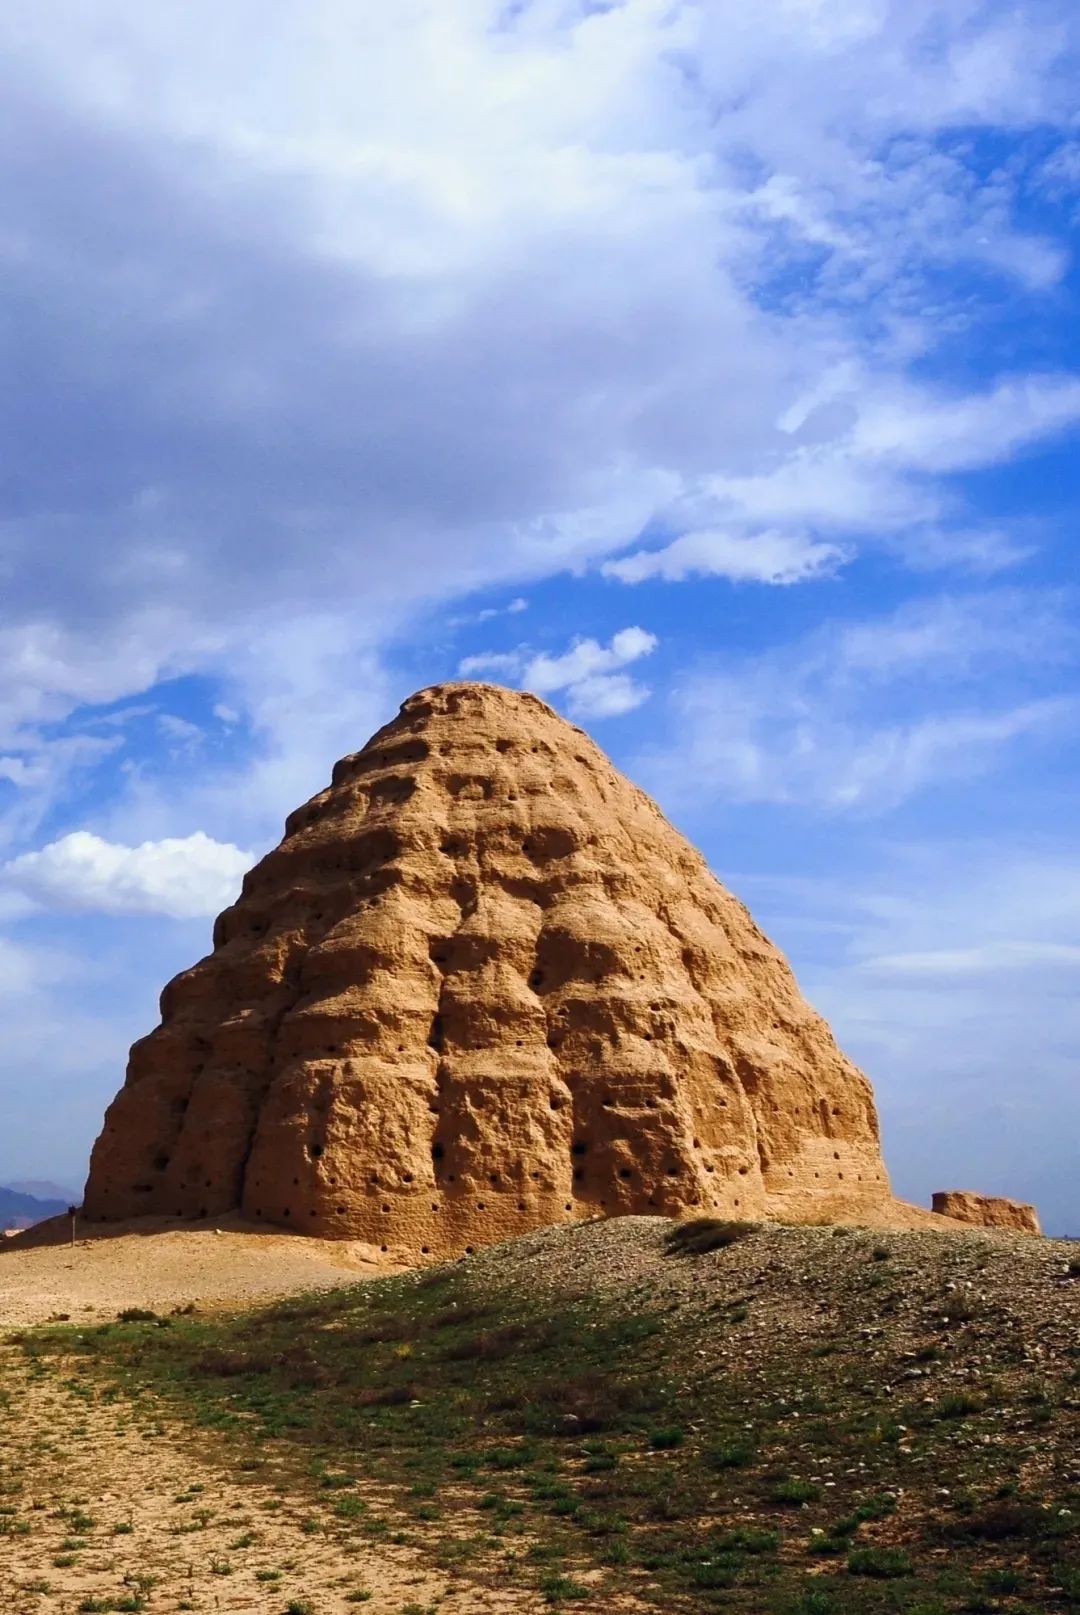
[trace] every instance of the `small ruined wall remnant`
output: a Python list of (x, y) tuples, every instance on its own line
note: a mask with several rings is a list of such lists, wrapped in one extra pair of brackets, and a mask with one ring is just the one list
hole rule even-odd
[(982, 1195), (971, 1191), (949, 1190), (934, 1193), (932, 1199), (932, 1211), (963, 1223), (987, 1227), (1020, 1231), (1038, 1235), (1041, 1231), (1036, 1208), (1032, 1205), (1007, 1198)]

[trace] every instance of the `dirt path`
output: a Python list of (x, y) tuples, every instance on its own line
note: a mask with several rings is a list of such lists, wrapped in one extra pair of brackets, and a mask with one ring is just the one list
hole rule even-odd
[(123, 1307), (139, 1307), (164, 1312), (193, 1303), (201, 1307), (243, 1307), (306, 1289), (325, 1289), (396, 1270), (370, 1260), (369, 1247), (255, 1230), (234, 1217), (215, 1224), (170, 1224), (156, 1218), (75, 1242), (34, 1243), (37, 1231), (0, 1243), (0, 1328), (23, 1327), (66, 1315), (76, 1321), (98, 1322), (112, 1320)]
[[(212, 1466), (166, 1429), (78, 1375), (67, 1380), (27, 1362), (16, 1348), (0, 1348), (0, 1592), (5, 1615), (72, 1615), (81, 1610), (199, 1611), (211, 1615), (340, 1615), (361, 1607), (375, 1615), (513, 1615), (542, 1609), (538, 1595), (512, 1588), (480, 1585), (461, 1570), (437, 1569), (413, 1539), (394, 1541), (400, 1522), (384, 1517), (377, 1494), (350, 1489), (315, 1499), (294, 1489), (272, 1458), (256, 1470)], [(333, 1505), (351, 1498), (349, 1518), (341, 1518)]]

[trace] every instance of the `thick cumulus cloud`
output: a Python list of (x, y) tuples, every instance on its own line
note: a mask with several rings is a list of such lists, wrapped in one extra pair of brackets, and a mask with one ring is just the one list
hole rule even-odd
[(157, 914), (182, 919), (212, 916), (236, 899), (243, 874), (254, 863), (253, 855), (215, 841), (201, 833), (131, 846), (113, 844), (87, 831), (72, 832), (36, 851), (19, 856), (0, 869), (0, 881), (39, 904), (66, 911), (94, 911), (113, 914)]
[[(90, 9), (63, 0), (3, 17), (5, 294), (14, 316), (1, 428), (12, 468), (3, 515), (13, 634), (63, 644), (62, 660), (15, 657), (14, 741), (42, 712), (74, 707), (89, 687), (129, 693), (170, 674), (234, 666), (284, 602), (315, 641), (329, 612), (365, 655), (424, 601), (630, 551), (613, 576), (682, 578), (700, 571), (775, 584), (827, 573), (875, 534), (925, 528), (945, 555), (960, 514), (939, 478), (963, 465), (988, 463), (1077, 420), (1080, 394), (1070, 376), (1009, 377), (949, 397), (909, 369), (934, 341), (919, 298), (942, 262), (965, 263), (1011, 298), (1052, 285), (1064, 268), (1061, 250), (1014, 223), (1023, 167), (987, 173), (967, 132), (1065, 122), (1078, 25), (1053, 4), (889, 3), (722, 5), (629, 0), (610, 6), (411, 0), (378, 13), (329, 0), (273, 8), (112, 0)], [(649, 524), (671, 535), (667, 549), (634, 545)], [(258, 699), (258, 682), (233, 692), (242, 710)], [(264, 744), (279, 745), (274, 715), (262, 714)], [(301, 685), (321, 656), (301, 657)]]

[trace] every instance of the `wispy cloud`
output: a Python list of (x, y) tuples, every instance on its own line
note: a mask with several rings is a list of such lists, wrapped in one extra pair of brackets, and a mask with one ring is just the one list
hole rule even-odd
[(957, 979), (983, 979), (998, 975), (1052, 969), (1072, 970), (1080, 982), (1080, 945), (1038, 941), (1001, 940), (980, 945), (958, 948), (931, 949), (918, 952), (877, 954), (862, 960), (862, 968), (875, 975), (899, 979), (916, 978), (947, 988)]
[(845, 551), (837, 545), (819, 542), (805, 535), (788, 531), (766, 531), (750, 534), (703, 530), (684, 534), (661, 550), (640, 550), (627, 557), (602, 564), (603, 573), (626, 583), (639, 583), (653, 577), (676, 582), (695, 576), (722, 576), (732, 581), (787, 585), (833, 573), (845, 559)]
[(1009, 747), (1058, 737), (1080, 719), (1080, 703), (1056, 693), (1017, 695), (1031, 671), (1051, 672), (1080, 656), (1080, 641), (1061, 598), (1004, 591), (967, 597), (940, 597), (878, 618), (836, 623), (733, 669), (703, 668), (684, 679), (673, 697), (678, 744), (643, 757), (642, 768), (665, 795), (714, 793), (726, 801), (796, 803), (834, 810), (881, 811), (936, 783), (975, 777), (996, 765)]
[(1075, 1081), (1075, 1053), (1080, 1036), (1080, 867), (1070, 840), (1029, 845), (1029, 837), (1002, 830), (988, 838), (973, 824), (965, 834), (910, 843), (893, 839), (852, 849), (850, 865), (796, 878), (737, 876), (732, 881), (770, 933), (789, 949), (811, 1001), (829, 1017), (845, 1049), (871, 1074), (881, 1109), (887, 1161), (899, 1192), (925, 1204), (932, 1190), (958, 1184), (1036, 1200), (1051, 1231), (1080, 1231), (1075, 1195), (1075, 1139), (1080, 1123), (1080, 1088)]

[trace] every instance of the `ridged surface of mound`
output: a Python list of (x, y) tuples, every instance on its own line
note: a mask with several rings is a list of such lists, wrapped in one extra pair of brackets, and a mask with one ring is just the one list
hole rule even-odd
[(567, 1218), (633, 1212), (845, 1217), (889, 1199), (871, 1088), (800, 994), (786, 961), (649, 798), (622, 777), (590, 739), (530, 694), (462, 683), (419, 691), (362, 751), (338, 763), (330, 786), (289, 817), (284, 840), (245, 877), (241, 898), (215, 922), (213, 953), (165, 987), (160, 1027), (138, 1043), (93, 1155), (84, 1211), (89, 1218), (216, 1215), (229, 1209), (306, 1233), (362, 1240), (397, 1256), (445, 1256)]

